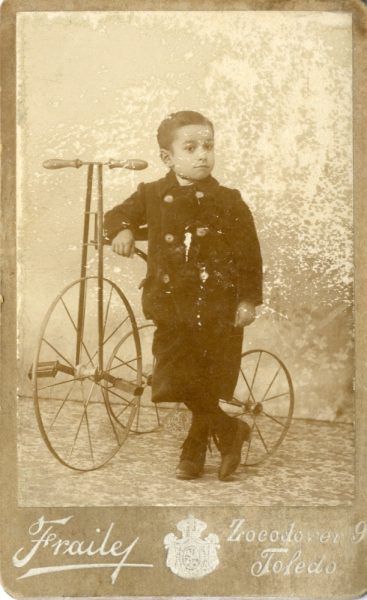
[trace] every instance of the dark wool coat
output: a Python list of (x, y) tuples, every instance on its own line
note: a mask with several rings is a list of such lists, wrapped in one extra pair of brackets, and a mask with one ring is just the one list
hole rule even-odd
[[(208, 373), (212, 374), (213, 397), (230, 397), (237, 379), (242, 346), (242, 329), (233, 328), (237, 304), (242, 300), (258, 305), (262, 303), (262, 263), (259, 245), (252, 215), (237, 190), (223, 187), (212, 176), (188, 186), (180, 186), (172, 171), (158, 181), (139, 185), (137, 191), (122, 203), (105, 214), (105, 233), (111, 241), (123, 228), (130, 228), (139, 238), (139, 228), (148, 225), (148, 265), (142, 300), (145, 317), (154, 320), (158, 326), (153, 345), (156, 363), (153, 379), (153, 401), (173, 401), (172, 395), (176, 389), (176, 400), (184, 400), (185, 394), (195, 395), (191, 383), (188, 389), (188, 379), (202, 383), (197, 387), (198, 397), (203, 395), (204, 380), (208, 381)], [(182, 397), (177, 396), (178, 388)]]

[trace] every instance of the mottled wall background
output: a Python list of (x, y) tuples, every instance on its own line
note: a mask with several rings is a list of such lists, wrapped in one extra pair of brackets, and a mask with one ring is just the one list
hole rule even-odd
[[(352, 232), (352, 53), (351, 18), (348, 14), (313, 12), (156, 12), (24, 13), (18, 16), (17, 30), (18, 48), (18, 225), (20, 386), (22, 393), (31, 393), (25, 374), (31, 362), (38, 329), (49, 304), (64, 285), (78, 277), (86, 171), (81, 170), (45, 171), (41, 162), (52, 157), (92, 159), (139, 157), (148, 160), (150, 169), (137, 173), (110, 171), (105, 174), (106, 209), (123, 200), (142, 181), (150, 181), (164, 174), (155, 139), (156, 127), (167, 113), (185, 108), (204, 112), (216, 125), (217, 164), (213, 173), (223, 184), (240, 189), (255, 216), (265, 264), (265, 303), (255, 324), (247, 330), (246, 347), (262, 346), (275, 352), (288, 364), (296, 389), (296, 415), (314, 418), (348, 420), (353, 419), (353, 366), (352, 305), (353, 259)], [(141, 317), (138, 286), (145, 268), (138, 258), (126, 261), (106, 250), (106, 274), (121, 285)], [(93, 272), (96, 258), (91, 257), (88, 268)]]

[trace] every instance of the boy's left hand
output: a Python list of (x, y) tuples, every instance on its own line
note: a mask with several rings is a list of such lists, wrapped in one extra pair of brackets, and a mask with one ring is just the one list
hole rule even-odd
[(249, 325), (255, 321), (256, 315), (256, 309), (254, 305), (249, 302), (243, 301), (238, 304), (235, 319), (235, 324), (234, 322), (235, 327), (244, 327)]

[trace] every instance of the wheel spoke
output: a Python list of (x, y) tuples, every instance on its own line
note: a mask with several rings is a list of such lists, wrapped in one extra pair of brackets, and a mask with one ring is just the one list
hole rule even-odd
[(261, 414), (265, 415), (267, 417), (275, 422), (284, 428), (286, 428), (286, 425), (268, 413), (263, 410)]
[(91, 358), (87, 364), (85, 365), (88, 366), (92, 361), (93, 366), (94, 365), (93, 360), (96, 356), (98, 353), (98, 347), (97, 350), (92, 354)]
[[(132, 370), (137, 373), (138, 371), (135, 367), (131, 366), (130, 362), (131, 363), (138, 360), (138, 357), (135, 357), (131, 359), (128, 361), (124, 361), (117, 356), (114, 357), (123, 365), (128, 367)], [(113, 368), (121, 367), (119, 366), (121, 365), (116, 365), (118, 366)]]
[[(126, 322), (129, 317), (129, 314), (116, 328), (110, 335), (110, 336), (103, 341), (102, 345), (105, 345), (121, 326)], [(86, 364), (88, 365), (91, 361), (94, 365), (93, 360), (96, 356), (98, 353), (98, 347), (92, 355), (90, 361)]]
[[(261, 359), (262, 355), (262, 351), (260, 351), (256, 366), (254, 372), (252, 379), (250, 393), (253, 399), (253, 392), (252, 394), (253, 387), (257, 373)], [(249, 397), (250, 399), (250, 396)]]
[(43, 386), (40, 388), (38, 388), (38, 392), (39, 392), (45, 389), (48, 389), (60, 386), (71, 382), (75, 382), (78, 381), (78, 378), (71, 378), (73, 379), (68, 379), (61, 382), (59, 382), (45, 386)]
[(84, 404), (82, 416), (79, 422), (78, 426), (71, 449), (68, 456), (68, 460), (70, 460), (81, 428), (86, 412), (86, 408), (91, 395), (93, 389), (95, 385), (95, 383), (92, 384), (88, 397), (87, 401), (85, 401), (84, 396), (83, 380), (82, 382), (81, 380), (81, 389), (83, 400), (83, 404)]
[(240, 369), (243, 379), (244, 379), (248, 389), (249, 393), (249, 398), (250, 396), (255, 403), (256, 401), (256, 400), (254, 396), (250, 385), (249, 384), (245, 375), (242, 368)]
[(135, 399), (134, 395), (133, 400), (129, 400), (121, 396), (112, 390), (111, 387), (107, 387), (103, 385), (99, 382), (98, 385), (109, 394), (111, 394), (119, 398), (124, 404), (125, 405), (118, 415), (115, 415), (114, 411), (113, 414), (116, 419), (125, 411), (132, 406)]
[(109, 394), (111, 394), (117, 397), (125, 404), (129, 406), (130, 405), (130, 401), (127, 399), (118, 394), (114, 391), (110, 388), (112, 387), (105, 386), (99, 382), (98, 381), (98, 385)]
[(255, 419), (253, 419), (253, 423), (251, 429), (251, 433), (249, 439), (246, 455), (245, 460), (245, 464), (247, 463), (247, 459), (249, 454), (252, 441), (253, 432), (255, 425)]
[(263, 437), (259, 428), (255, 420), (254, 423), (254, 424), (257, 431), (264, 447), (267, 453), (269, 454), (269, 451)]
[(290, 396), (290, 391), (286, 391), (288, 392), (285, 392), (271, 396), (266, 398), (266, 397), (261, 401), (264, 402), (279, 398), (285, 396)]
[[(65, 301), (61, 297), (61, 301), (70, 320), (71, 321), (74, 328), (75, 332), (77, 332), (77, 327), (66, 305)], [(81, 342), (81, 343), (89, 359), (89, 363), (92, 363), (93, 366), (95, 366), (87, 348), (82, 337)]]
[(279, 366), (265, 393), (261, 401), (262, 402), (266, 397), (274, 382), (278, 375), (281, 370), (281, 366)]
[(137, 361), (138, 357), (136, 356), (132, 358), (127, 361), (125, 361), (121, 359), (117, 356), (116, 355), (117, 360), (119, 360), (122, 364), (127, 365), (128, 365), (133, 362), (136, 361)]
[(74, 438), (73, 444), (69, 452), (67, 459), (70, 460), (73, 452), (78, 435), (83, 421), (85, 416), (85, 411), (83, 410), (82, 416), (80, 421), (78, 427), (76, 434)]
[(62, 409), (66, 403), (71, 393), (74, 388), (76, 381), (77, 380), (74, 380), (71, 385), (69, 391), (68, 391), (66, 396), (59, 408), (50, 426), (50, 430), (51, 430), (54, 424)]
[(116, 416), (117, 419), (129, 408), (131, 407), (131, 402), (123, 408)]
[[(128, 361), (124, 361), (118, 357), (116, 355), (115, 357), (116, 359), (120, 361), (120, 363), (128, 367), (137, 373), (139, 371), (129, 364), (130, 363), (138, 360), (137, 356), (133, 358)], [(121, 365), (119, 364), (109, 369), (104, 371), (104, 372), (108, 373), (116, 369), (121, 367)], [(93, 354), (93, 357), (97, 354), (98, 350)], [(88, 365), (90, 363), (87, 363), (87, 367)]]
[[(110, 369), (103, 371), (106, 373), (110, 373), (110, 372), (119, 368), (121, 368), (121, 364), (119, 364), (112, 367)], [(136, 373), (138, 373), (138, 370), (123, 361), (120, 360), (120, 362), (124, 365), (125, 365), (131, 369)], [(136, 360), (138, 359), (134, 359), (132, 360)], [(117, 356), (116, 358), (118, 358)]]
[(106, 338), (103, 342), (103, 345), (107, 343), (120, 327), (129, 319), (129, 315), (127, 315), (127, 316), (113, 331), (109, 336), (110, 337)]
[[(110, 410), (110, 406), (108, 401), (108, 399), (106, 403), (107, 407), (107, 410), (111, 425), (117, 440), (119, 444), (121, 443), (117, 432), (115, 428), (115, 422), (117, 422), (118, 423), (120, 427), (126, 428), (124, 424), (117, 420), (117, 418), (114, 413), (114, 412)], [(122, 399), (121, 397), (114, 393), (111, 389), (99, 384), (101, 388), (107, 391), (107, 398), (109, 393), (111, 393), (121, 398)], [(131, 406), (131, 402), (124, 407), (124, 408), (122, 412), (127, 409), (132, 407)], [(124, 398), (123, 400), (126, 402)]]
[[(120, 439), (117, 431), (108, 405), (107, 404), (103, 391), (102, 392), (102, 393), (106, 407), (107, 412), (110, 424), (114, 435), (119, 446), (121, 445)], [(99, 386), (104, 389), (108, 389), (100, 385), (100, 383), (98, 383)]]
[(73, 368), (74, 368), (74, 365), (63, 355), (47, 340), (43, 337), (42, 340), (43, 341), (55, 351), (61, 358)]

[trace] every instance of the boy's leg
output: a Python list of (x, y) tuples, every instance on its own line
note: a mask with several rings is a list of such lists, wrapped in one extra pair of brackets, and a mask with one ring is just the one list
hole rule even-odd
[(211, 398), (206, 395), (201, 398), (201, 402), (196, 402), (194, 406), (189, 402), (185, 403), (192, 412), (192, 423), (187, 437), (183, 445), (179, 464), (176, 470), (176, 476), (180, 479), (194, 479), (201, 476), (204, 465), (209, 435), (212, 434), (221, 454), (221, 461), (218, 473), (219, 480), (226, 481), (236, 470), (241, 462), (241, 453), (244, 442), (249, 440), (251, 431), (247, 423), (229, 416), (219, 406), (219, 400)]
[(240, 464), (242, 447), (245, 441), (249, 441), (251, 430), (247, 423), (230, 416), (220, 408), (218, 397), (211, 395), (207, 390), (202, 392), (202, 398), (184, 402), (192, 413), (192, 424), (183, 446), (179, 464), (176, 471), (177, 477), (181, 479), (193, 479), (199, 477), (202, 473), (204, 465), (209, 436), (211, 433), (221, 454), (221, 461), (218, 473), (219, 480), (225, 481), (234, 473)]
[(241, 463), (241, 456), (243, 444), (249, 442), (251, 433), (250, 427), (246, 422), (228, 415), (217, 406), (213, 408), (210, 417), (210, 428), (215, 437), (221, 456), (221, 462), (219, 467), (218, 476), (220, 480), (225, 481), (234, 473)]
[(200, 398), (200, 394), (197, 395), (199, 379), (201, 383), (200, 351), (194, 339), (190, 328), (169, 323), (159, 323), (155, 332), (152, 349), (155, 361), (152, 382), (152, 399), (153, 403), (170, 402), (190, 402), (189, 409), (197, 412), (194, 398)]
[(218, 473), (219, 479), (225, 480), (233, 474), (241, 462), (241, 453), (244, 442), (250, 439), (251, 430), (247, 423), (230, 416), (219, 407), (219, 398), (231, 400), (235, 389), (240, 368), (243, 337), (243, 330), (236, 328), (230, 324), (226, 326), (212, 327), (206, 332), (207, 362), (206, 369), (208, 385), (202, 400), (202, 404), (210, 416), (210, 427), (216, 441), (221, 454), (221, 462)]
[(200, 398), (202, 394), (201, 356), (198, 346), (193, 338), (191, 329), (183, 326), (178, 327), (171, 324), (159, 324), (156, 330), (153, 345), (153, 352), (155, 359), (155, 363), (152, 381), (152, 402), (183, 402), (192, 413), (192, 423), (186, 439), (184, 442), (178, 466), (176, 470), (176, 476), (181, 479), (193, 479), (199, 477), (202, 473), (204, 465), (209, 433), (209, 424), (207, 416), (200, 405)]
[(241, 450), (244, 442), (249, 439), (250, 429), (247, 424), (226, 414), (219, 406), (219, 398), (230, 399), (237, 381), (242, 351), (242, 331), (232, 327), (222, 328), (211, 324), (200, 331), (187, 327), (176, 327), (169, 324), (157, 328), (153, 345), (153, 351), (156, 361), (153, 376), (152, 401), (157, 402), (183, 402), (192, 413), (193, 417), (189, 433), (184, 443), (177, 471), (177, 477), (191, 479), (200, 476), (204, 465), (209, 429), (215, 434), (222, 457), (218, 478), (225, 480), (236, 470), (241, 461)]
[(202, 475), (205, 462), (210, 426), (207, 414), (198, 412), (192, 412), (192, 422), (187, 436), (182, 446), (182, 449), (178, 465), (176, 469), (176, 478), (185, 480), (196, 479)]

